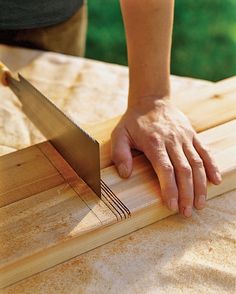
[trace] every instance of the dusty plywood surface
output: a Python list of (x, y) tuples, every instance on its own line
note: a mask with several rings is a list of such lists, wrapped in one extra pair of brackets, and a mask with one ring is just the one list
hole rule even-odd
[[(204, 211), (196, 212), (191, 220), (184, 220), (177, 216), (171, 217), (157, 224), (150, 226), (131, 235), (101, 247), (80, 257), (37, 275), (8, 288), (5, 293), (99, 293), (103, 292), (116, 293), (122, 289), (127, 293), (194, 293), (198, 292), (207, 293), (234, 293), (235, 289), (236, 267), (233, 256), (235, 256), (236, 228), (235, 214), (236, 190), (218, 199), (212, 200)], [(5, 61), (12, 60), (12, 66), (17, 70), (21, 67), (23, 73), (27, 76), (62, 108), (69, 113), (79, 122), (87, 123), (97, 121), (101, 121), (123, 112), (126, 104), (127, 82), (127, 70), (123, 67), (110, 65), (68, 57), (57, 54), (36, 52), (29, 50), (10, 49), (1, 45), (0, 56)], [(4, 99), (0, 109), (1, 154), (9, 152), (29, 145), (38, 141), (42, 138), (34, 129), (19, 109), (19, 104), (12, 94), (6, 89), (0, 88), (1, 95)], [(194, 92), (209, 86), (208, 82), (173, 77), (172, 81), (174, 93), (184, 94), (186, 87), (192, 87)], [(93, 112), (88, 111), (92, 105)]]

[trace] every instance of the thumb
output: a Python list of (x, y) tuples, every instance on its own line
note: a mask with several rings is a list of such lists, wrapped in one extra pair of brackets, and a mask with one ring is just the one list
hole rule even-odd
[(124, 130), (115, 130), (112, 135), (111, 144), (112, 161), (113, 161), (118, 171), (119, 175), (123, 178), (127, 178), (131, 175), (132, 169), (132, 157), (130, 143), (129, 139)]

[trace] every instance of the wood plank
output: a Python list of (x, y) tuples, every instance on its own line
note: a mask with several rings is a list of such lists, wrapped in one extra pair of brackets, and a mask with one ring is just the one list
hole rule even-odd
[(0, 187), (0, 207), (4, 206), (37, 193), (44, 191), (63, 183), (65, 181), (62, 177), (40, 150), (35, 146), (34, 146), (15, 152), (9, 154), (1, 157), (0, 172), (1, 176)]
[[(115, 171), (113, 166), (103, 169), (102, 178), (107, 187), (110, 191), (103, 189), (103, 192), (109, 194), (110, 200), (117, 204), (117, 200), (113, 200), (111, 193), (129, 210), (130, 215), (127, 211), (127, 218), (119, 221), (115, 218), (109, 208), (108, 221), (104, 220), (105, 215), (104, 211), (105, 207), (102, 199), (94, 199), (94, 207), (92, 203), (92, 195), (88, 195), (88, 202), (80, 197), (80, 193), (76, 192), (71, 185), (66, 182), (51, 189), (13, 203), (0, 209), (0, 230), (1, 242), (0, 246), (2, 259), (0, 269), (0, 283), (2, 287), (10, 285), (33, 274), (43, 270), (126, 234), (172, 214), (161, 202), (159, 185), (154, 172), (150, 164), (142, 154), (134, 159), (134, 171), (130, 179), (121, 180)], [(224, 179), (223, 183), (219, 186), (208, 185), (208, 198), (211, 198), (236, 187), (236, 120), (199, 134), (204, 142), (211, 145)], [(65, 165), (60, 164), (56, 166), (61, 174), (70, 174)], [(100, 209), (95, 206), (103, 202)], [(51, 150), (43, 152), (50, 154)], [(73, 175), (74, 186), (76, 180)], [(81, 183), (78, 179), (78, 188)]]

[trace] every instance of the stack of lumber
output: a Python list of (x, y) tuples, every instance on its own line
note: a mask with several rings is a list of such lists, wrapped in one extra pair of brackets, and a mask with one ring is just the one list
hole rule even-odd
[[(134, 170), (132, 176), (126, 180), (120, 179), (115, 170), (110, 158), (110, 134), (119, 119), (119, 117), (94, 125), (86, 124), (83, 120), (83, 127), (101, 143), (102, 190), (102, 198), (98, 198), (78, 176), (52, 146), (49, 142), (43, 142), (15, 152), (0, 157), (0, 218), (1, 258), (0, 276), (1, 286), (5, 287), (58, 264), (78, 255), (168, 216), (172, 214), (162, 203), (160, 196), (160, 190), (156, 176), (150, 164), (143, 155), (137, 155), (134, 160)], [(223, 183), (218, 186), (208, 185), (208, 199), (209, 199), (236, 188), (236, 78), (231, 78), (214, 84), (207, 83), (197, 91), (192, 88), (178, 91), (173, 96), (174, 101), (182, 111), (186, 113), (203, 141), (210, 146), (223, 175)], [(39, 134), (31, 140), (37, 141), (41, 139)], [(120, 109), (121, 114), (124, 108), (124, 104)], [(27, 76), (27, 67), (24, 72)], [(30, 130), (34, 132), (32, 125)]]

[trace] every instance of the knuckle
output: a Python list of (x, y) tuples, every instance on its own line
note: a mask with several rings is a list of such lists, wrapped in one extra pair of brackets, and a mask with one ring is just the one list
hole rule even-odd
[(174, 148), (176, 145), (178, 141), (178, 139), (177, 135), (173, 132), (172, 131), (169, 135), (168, 133), (168, 136), (166, 140), (166, 141), (168, 145), (169, 146)]
[(174, 131), (170, 131), (168, 135), (168, 140), (171, 142), (175, 143), (177, 140), (177, 135)]
[(186, 140), (189, 139), (187, 140), (191, 139), (191, 141), (192, 141), (195, 134), (195, 131), (191, 128), (186, 128), (184, 131), (185, 136)]
[(164, 163), (160, 165), (160, 167), (165, 173), (169, 174), (173, 174), (174, 173), (174, 169), (172, 165), (168, 163)]
[(192, 175), (192, 171), (190, 167), (191, 166), (189, 166), (185, 164), (180, 164), (178, 168), (178, 169), (180, 173), (185, 175), (187, 177), (191, 177)]
[(203, 162), (200, 158), (194, 157), (190, 159), (190, 163), (192, 167), (199, 168), (203, 168), (204, 164), (203, 166)]
[(161, 139), (155, 134), (150, 134), (147, 139), (148, 139), (148, 144), (153, 147), (159, 147), (161, 144)]

